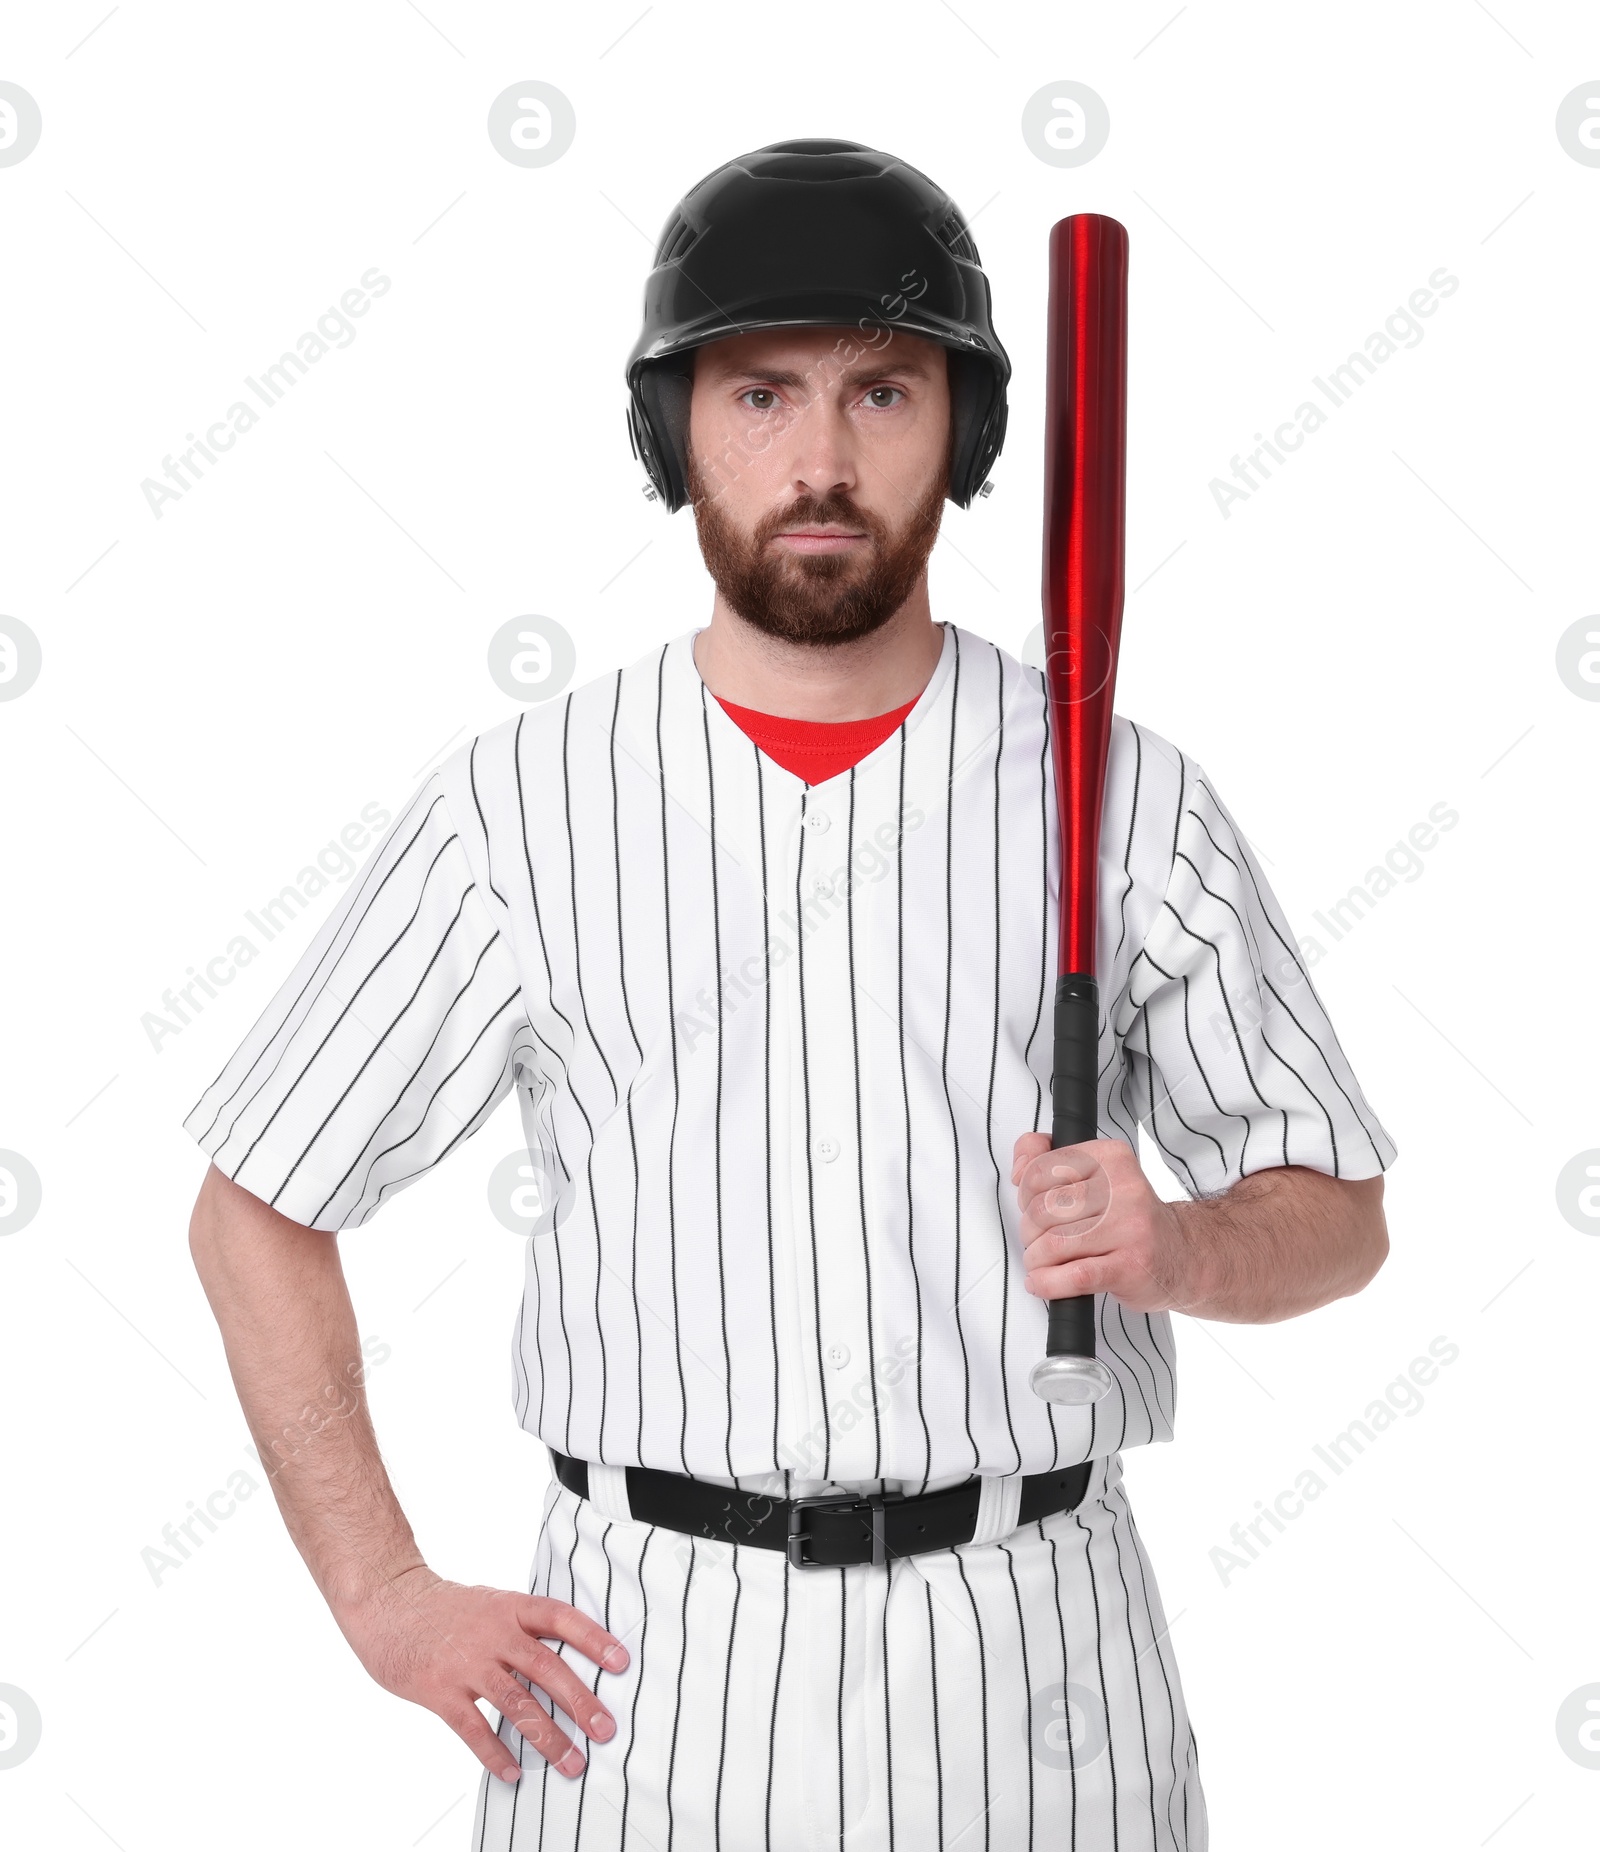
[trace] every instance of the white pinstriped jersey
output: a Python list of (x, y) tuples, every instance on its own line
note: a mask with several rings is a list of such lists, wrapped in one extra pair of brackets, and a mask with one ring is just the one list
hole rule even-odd
[[(428, 776), (185, 1125), (223, 1172), (292, 1219), (323, 1230), (354, 1228), (473, 1133), (515, 1087), (531, 1156), (555, 1187), (549, 1229), (531, 1237), (514, 1349), (519, 1421), (549, 1445), (596, 1462), (640, 1463), (767, 1491), (805, 1480), (877, 1482), (909, 1490), (1051, 1467), (1172, 1436), (1175, 1353), (1170, 1320), (1099, 1301), (1099, 1348), (1116, 1388), (1090, 1410), (1044, 1403), (1027, 1386), (1046, 1339), (1047, 1304), (1025, 1291), (1010, 1151), (1020, 1131), (1048, 1129), (1058, 861), (1042, 675), (975, 634), (948, 623), (936, 671), (901, 727), (853, 768), (813, 787), (762, 754), (703, 686), (687, 632), (631, 666), (483, 732)], [(1113, 729), (1101, 839), (1099, 1132), (1137, 1144), (1141, 1124), (1190, 1193), (1217, 1193), (1248, 1172), (1291, 1162), (1352, 1179), (1378, 1174), (1396, 1154), (1351, 1071), (1259, 865), (1199, 765), (1120, 716)]]

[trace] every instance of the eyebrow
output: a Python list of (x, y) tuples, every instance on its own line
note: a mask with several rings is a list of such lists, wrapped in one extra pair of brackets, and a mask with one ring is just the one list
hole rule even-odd
[[(898, 374), (920, 378), (928, 378), (931, 368), (921, 360), (909, 356), (893, 364), (862, 364), (843, 369), (837, 376), (847, 387)], [(720, 372), (719, 377), (723, 383), (750, 381), (790, 387), (800, 387), (810, 383), (806, 373), (791, 369), (766, 369), (739, 367)]]

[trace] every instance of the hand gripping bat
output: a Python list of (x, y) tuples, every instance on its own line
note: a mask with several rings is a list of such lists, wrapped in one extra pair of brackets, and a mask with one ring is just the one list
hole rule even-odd
[[(1095, 973), (1098, 849), (1123, 599), (1126, 423), (1127, 232), (1119, 222), (1098, 214), (1076, 214), (1053, 225), (1049, 248), (1043, 605), (1047, 697), (1060, 846), (1060, 906), (1052, 1084), (1052, 1148), (1097, 1137), (1099, 999)], [(1049, 1301), (1047, 1352), (1029, 1375), (1034, 1393), (1051, 1402), (1081, 1405), (1098, 1401), (1113, 1386), (1110, 1371), (1095, 1356), (1094, 1297), (1090, 1295)]]

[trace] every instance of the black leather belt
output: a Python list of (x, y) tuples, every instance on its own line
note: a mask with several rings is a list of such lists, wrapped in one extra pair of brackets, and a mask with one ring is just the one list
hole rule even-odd
[[(972, 1542), (979, 1508), (982, 1482), (977, 1476), (947, 1489), (914, 1496), (831, 1494), (784, 1498), (733, 1489), (660, 1469), (627, 1464), (625, 1471), (630, 1513), (635, 1520), (717, 1540), (783, 1551), (795, 1567), (883, 1564), (887, 1559)], [(1093, 1462), (1023, 1476), (1018, 1524), (1077, 1508), (1087, 1489)], [(588, 1463), (550, 1448), (556, 1474), (563, 1485), (581, 1497), (589, 1497)]]

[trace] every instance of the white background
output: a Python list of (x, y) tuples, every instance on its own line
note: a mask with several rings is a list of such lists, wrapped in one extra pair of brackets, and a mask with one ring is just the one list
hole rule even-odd
[[(1219, 1851), (1592, 1846), (1600, 1779), (1561, 1750), (1557, 1707), (1599, 1677), (1590, 1327), (1600, 1247), (1557, 1212), (1557, 1172), (1600, 1138), (1593, 1077), (1594, 746), (1600, 711), (1557, 678), (1556, 640), (1600, 604), (1594, 565), (1598, 169), (1557, 142), (1557, 104), (1600, 71), (1593, 11), (1554, 4), (1147, 5), (576, 8), (281, 2), (273, 7), (59, 6), (11, 15), (0, 70), (39, 102), (43, 139), (0, 177), (4, 406), (0, 606), (42, 640), (39, 682), (0, 711), (6, 1039), (0, 1141), (37, 1167), (43, 1208), (0, 1244), (4, 1507), (0, 1674), (43, 1713), (39, 1750), (0, 1776), (0, 1831), (18, 1848), (464, 1846), (479, 1765), (439, 1720), (380, 1691), (343, 1644), (262, 1489), (157, 1584), (140, 1554), (242, 1468), (262, 1481), (185, 1237), (204, 1162), (179, 1125), (334, 904), (332, 891), (157, 1053), (140, 1020), (372, 800), (394, 812), (445, 749), (513, 711), (484, 665), (490, 633), (519, 613), (551, 615), (574, 635), (585, 680), (706, 619), (710, 597), (689, 518), (648, 503), (626, 441), (622, 376), (655, 236), (677, 196), (731, 154), (791, 135), (837, 134), (893, 150), (936, 177), (970, 213), (1013, 366), (1011, 425), (990, 500), (947, 514), (933, 569), (934, 611), (1019, 651), (1038, 614), (1045, 249), (1052, 220), (1096, 209), (1129, 226), (1132, 295), (1128, 600), (1118, 706), (1198, 757), (1249, 834), (1294, 925), (1326, 947), (1314, 977), (1373, 1105), (1401, 1148), (1387, 1191), (1393, 1257), (1363, 1295), (1276, 1328), (1180, 1325), (1178, 1440), (1127, 1456), (1127, 1481), (1173, 1625)], [(522, 1245), (488, 1215), (484, 1180), (518, 1138), (512, 1107), (342, 1248), (363, 1331), (390, 1350), (369, 1385), (385, 1456), (430, 1562), (456, 1579), (525, 1587), (548, 1462), (511, 1418), (509, 1357)], [(393, 281), (356, 331), (158, 520), (140, 488), (373, 265)], [(1209, 487), (1442, 265), (1460, 287), (1287, 464), (1224, 518)], [(1223, 1578), (1212, 1556), (1440, 1335), (1460, 1358), (1248, 1567)], [(542, 169), (509, 165), (485, 132), (490, 101), (527, 78), (559, 86), (578, 115), (571, 151)], [(1110, 142), (1086, 167), (1046, 166), (1022, 139), (1023, 104), (1058, 78), (1092, 85), (1110, 108)], [(1313, 922), (1439, 802), (1461, 820), (1338, 944)]]

